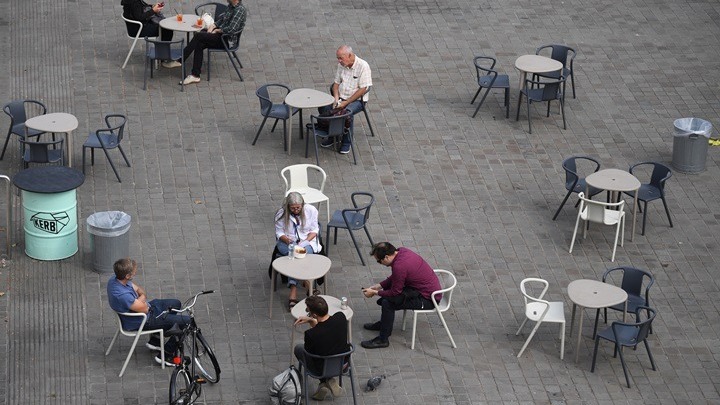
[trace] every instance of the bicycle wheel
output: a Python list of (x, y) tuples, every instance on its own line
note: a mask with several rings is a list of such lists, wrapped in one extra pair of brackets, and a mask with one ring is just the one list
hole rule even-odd
[(188, 375), (187, 370), (181, 367), (176, 367), (171, 376), (169, 392), (169, 403), (172, 405), (183, 405), (192, 404), (191, 397), (192, 396), (190, 379)]
[(209, 345), (200, 331), (198, 331), (196, 335), (196, 347), (190, 342), (185, 346), (191, 348), (191, 353), (197, 367), (200, 372), (206, 379), (209, 383), (216, 383), (219, 381), (220, 369), (217, 359)]

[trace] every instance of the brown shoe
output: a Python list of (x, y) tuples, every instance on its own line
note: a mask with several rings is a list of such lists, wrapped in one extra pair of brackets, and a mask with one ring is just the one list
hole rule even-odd
[(340, 386), (338, 380), (335, 378), (330, 378), (327, 382), (326, 380), (326, 385), (330, 390), (333, 396), (333, 398), (336, 398), (340, 396), (344, 393), (344, 388)]
[(312, 396), (311, 398), (317, 401), (322, 401), (326, 399), (330, 394), (331, 396), (331, 391), (328, 387), (326, 383), (320, 383), (317, 390)]

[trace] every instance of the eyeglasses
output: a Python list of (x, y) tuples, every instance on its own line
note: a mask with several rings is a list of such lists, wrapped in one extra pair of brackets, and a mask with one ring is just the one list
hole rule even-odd
[(383, 259), (384, 260), (386, 256), (385, 256), (382, 258), (377, 259), (377, 263), (382, 263)]

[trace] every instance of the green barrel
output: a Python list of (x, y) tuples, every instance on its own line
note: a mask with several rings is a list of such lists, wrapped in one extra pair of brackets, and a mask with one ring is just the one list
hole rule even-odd
[(76, 191), (73, 189), (68, 191), (53, 193), (38, 193), (27, 191), (22, 191), (22, 198), (24, 213), (25, 251), (29, 257), (39, 260), (61, 260), (72, 256), (78, 251), (77, 222), (77, 206)]

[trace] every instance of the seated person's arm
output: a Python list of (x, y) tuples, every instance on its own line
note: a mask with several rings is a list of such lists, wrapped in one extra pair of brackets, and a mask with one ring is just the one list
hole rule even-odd
[(351, 103), (361, 98), (367, 91), (368, 87), (361, 87), (349, 98), (343, 102), (342, 102), (337, 106), (340, 108), (344, 108)]
[(130, 309), (132, 312), (143, 313), (147, 314), (149, 310), (149, 306), (146, 302), (146, 301), (139, 298), (138, 298), (131, 304)]

